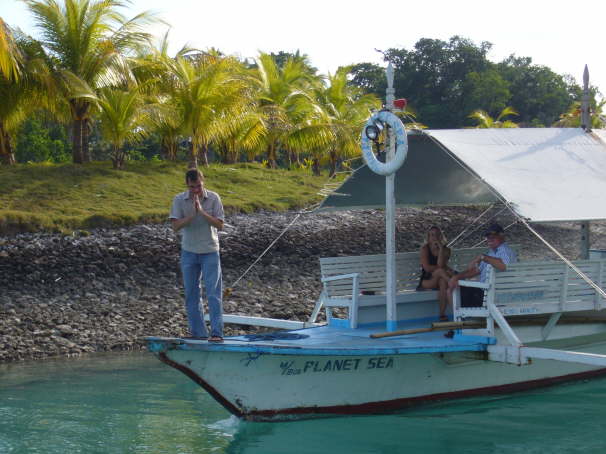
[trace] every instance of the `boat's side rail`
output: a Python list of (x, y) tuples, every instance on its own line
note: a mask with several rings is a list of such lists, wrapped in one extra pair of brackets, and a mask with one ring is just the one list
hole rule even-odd
[[(455, 298), (455, 318), (480, 316), (485, 317), (489, 315), (489, 305), (494, 305), (505, 316), (557, 313), (590, 310), (599, 310), (606, 307), (606, 301), (594, 287), (563, 262), (522, 262), (508, 265), (506, 271), (492, 273), (486, 287), (483, 307), (476, 308), (461, 307), (459, 298)], [(573, 262), (575, 266), (591, 280), (601, 288), (606, 284), (606, 260), (584, 260)], [(476, 285), (462, 281), (462, 285)]]

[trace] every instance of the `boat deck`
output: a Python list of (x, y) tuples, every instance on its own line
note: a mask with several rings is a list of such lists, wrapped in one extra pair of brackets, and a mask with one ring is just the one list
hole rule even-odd
[[(222, 343), (212, 343), (205, 340), (197, 340), (177, 338), (153, 337), (146, 338), (151, 351), (158, 352), (168, 349), (225, 351), (291, 354), (342, 355), (410, 354), (455, 352), (462, 351), (485, 351), (487, 345), (495, 342), (494, 338), (456, 335), (451, 338), (445, 337), (446, 330), (381, 338), (370, 338), (371, 334), (385, 332), (384, 325), (354, 329), (324, 326), (288, 331), (278, 331), (267, 333), (242, 336), (226, 337)], [(425, 328), (429, 326), (430, 322), (419, 323), (403, 322), (398, 325), (398, 330), (404, 329)]]

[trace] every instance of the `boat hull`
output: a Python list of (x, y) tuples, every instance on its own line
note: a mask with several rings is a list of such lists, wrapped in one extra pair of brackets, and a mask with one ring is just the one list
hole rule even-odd
[[(289, 354), (229, 351), (167, 349), (157, 353), (160, 360), (184, 373), (201, 386), (234, 415), (251, 420), (271, 420), (343, 414), (363, 414), (389, 412), (426, 402), (485, 394), (508, 392), (549, 385), (565, 381), (606, 374), (606, 369), (577, 364), (548, 360), (534, 360), (531, 365), (519, 366), (486, 360), (485, 352), (466, 352), (415, 354), (363, 354), (331, 355)], [(584, 345), (575, 344), (575, 350), (606, 355), (606, 343), (596, 342)]]

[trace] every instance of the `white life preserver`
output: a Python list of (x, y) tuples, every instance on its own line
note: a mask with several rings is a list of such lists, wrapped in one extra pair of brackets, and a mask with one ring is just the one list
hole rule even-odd
[[(380, 175), (387, 176), (396, 172), (402, 165), (406, 159), (408, 150), (407, 135), (403, 124), (399, 118), (390, 111), (380, 111), (370, 117), (362, 131), (361, 143), (363, 158), (370, 169), (374, 172)], [(374, 125), (376, 119), (389, 125), (394, 132), (396, 145), (395, 155), (393, 159), (386, 163), (380, 162), (376, 157), (372, 149), (372, 141), (365, 135), (366, 127)]]

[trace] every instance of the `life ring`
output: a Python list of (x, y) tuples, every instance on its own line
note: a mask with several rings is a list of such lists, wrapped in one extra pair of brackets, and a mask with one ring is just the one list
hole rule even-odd
[[(399, 118), (389, 111), (380, 111), (370, 117), (362, 131), (361, 144), (363, 157), (367, 165), (374, 173), (385, 176), (395, 173), (403, 164), (407, 156), (408, 148), (407, 135), (403, 124)], [(365, 135), (366, 127), (373, 125), (378, 120), (387, 124), (391, 127), (394, 132), (396, 144), (395, 157), (386, 163), (380, 162), (376, 157), (372, 149), (372, 141)]]

